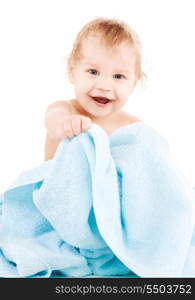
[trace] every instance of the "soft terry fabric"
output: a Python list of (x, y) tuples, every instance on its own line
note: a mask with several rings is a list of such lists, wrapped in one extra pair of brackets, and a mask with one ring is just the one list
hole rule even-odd
[(149, 126), (140, 122), (121, 127), (109, 137), (99, 125), (93, 124), (89, 130), (71, 139), (65, 139), (60, 143), (54, 158), (29, 171), (22, 173), (19, 177), (2, 196), (2, 218), (0, 232), (0, 277), (49, 277), (57, 271), (64, 276), (72, 277), (80, 277), (93, 275), (106, 276), (136, 274), (141, 277), (179, 277), (186, 276), (195, 277), (195, 239), (193, 234), (195, 217), (194, 208), (194, 196), (192, 188), (188, 184), (172, 162), (169, 147), (165, 139)]

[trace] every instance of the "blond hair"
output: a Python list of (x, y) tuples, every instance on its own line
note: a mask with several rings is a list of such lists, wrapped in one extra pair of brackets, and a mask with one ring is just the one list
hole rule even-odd
[(145, 76), (144, 72), (142, 71), (141, 62), (141, 43), (136, 32), (131, 28), (124, 22), (120, 20), (115, 18), (111, 19), (105, 18), (96, 18), (85, 25), (78, 34), (75, 41), (71, 52), (68, 59), (68, 72), (71, 72), (76, 64), (81, 60), (82, 56), (82, 41), (86, 38), (91, 35), (97, 35), (100, 37), (101, 41), (107, 48), (111, 48), (119, 45), (123, 42), (128, 42), (130, 46), (134, 48), (136, 55), (137, 60), (136, 61), (136, 76), (138, 80)]

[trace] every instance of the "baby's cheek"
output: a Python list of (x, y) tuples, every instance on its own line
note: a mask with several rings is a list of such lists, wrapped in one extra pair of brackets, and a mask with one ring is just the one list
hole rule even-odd
[(125, 87), (121, 88), (120, 93), (119, 91), (118, 96), (120, 100), (120, 102), (125, 103), (127, 101), (130, 94), (131, 90), (128, 86), (123, 86)]
[(89, 83), (85, 81), (81, 81), (77, 86), (76, 88), (79, 93), (86, 94), (90, 91), (91, 87), (91, 85), (89, 85)]

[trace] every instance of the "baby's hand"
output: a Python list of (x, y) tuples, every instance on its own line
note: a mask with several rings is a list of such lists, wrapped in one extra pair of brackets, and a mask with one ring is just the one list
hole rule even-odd
[(53, 139), (56, 140), (61, 140), (64, 138), (71, 138), (75, 135), (77, 135), (84, 131), (85, 131), (90, 127), (91, 123), (91, 119), (82, 115), (72, 114), (71, 114), (67, 111), (63, 109), (60, 109), (56, 108), (58, 109), (50, 110), (46, 115), (45, 122), (45, 126), (47, 130), (48, 135)]
[(71, 114), (73, 115), (66, 116), (63, 123), (63, 126), (60, 130), (59, 128), (59, 132), (62, 138), (71, 138), (74, 136), (78, 135), (82, 132), (86, 131), (90, 127), (91, 123), (91, 119), (82, 115), (75, 114)]

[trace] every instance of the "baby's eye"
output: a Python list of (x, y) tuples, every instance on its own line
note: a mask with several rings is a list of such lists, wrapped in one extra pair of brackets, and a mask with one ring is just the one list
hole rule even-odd
[(94, 69), (89, 69), (88, 72), (93, 75), (97, 75), (98, 73), (98, 71)]
[(121, 74), (116, 74), (115, 73), (114, 78), (119, 79), (125, 78), (125, 76)]

